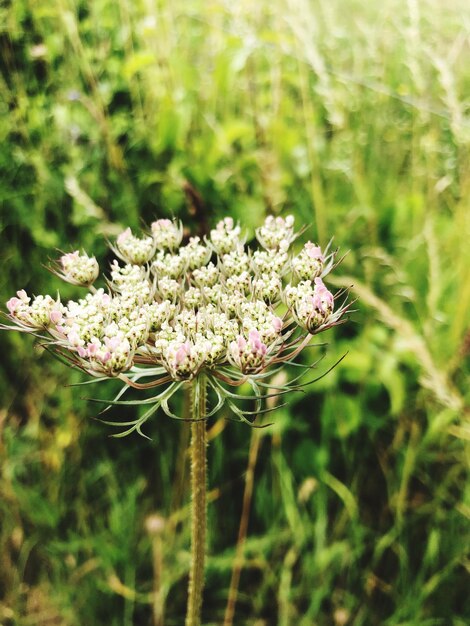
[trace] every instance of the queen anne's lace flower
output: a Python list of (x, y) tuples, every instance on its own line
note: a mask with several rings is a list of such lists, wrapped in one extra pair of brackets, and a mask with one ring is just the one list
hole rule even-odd
[[(204, 243), (199, 237), (193, 237), (181, 248), (182, 225), (168, 220), (158, 220), (151, 225), (152, 236), (135, 237), (128, 228), (117, 239), (114, 250), (122, 261), (113, 261), (105, 289), (92, 286), (99, 272), (96, 259), (76, 251), (60, 257), (58, 273), (63, 279), (89, 288), (89, 293), (83, 298), (65, 303), (48, 295), (31, 297), (22, 289), (7, 302), (9, 318), (21, 330), (35, 333), (78, 367), (97, 377), (121, 377), (128, 385), (139, 387), (141, 377), (156, 376), (147, 386), (169, 383), (178, 386), (204, 372), (219, 399), (224, 394), (222, 382), (239, 385), (246, 379), (254, 386), (265, 376), (264, 370), (270, 366), (292, 360), (308, 342), (312, 335), (339, 323), (347, 306), (335, 306), (335, 298), (322, 281), (334, 265), (334, 254), (323, 251), (309, 241), (297, 255), (291, 255), (290, 248), (296, 237), (293, 216), (283, 218), (268, 217), (256, 233), (262, 250), (245, 247), (240, 228), (230, 217), (218, 223)], [(166, 407), (164, 390), (161, 402)]]

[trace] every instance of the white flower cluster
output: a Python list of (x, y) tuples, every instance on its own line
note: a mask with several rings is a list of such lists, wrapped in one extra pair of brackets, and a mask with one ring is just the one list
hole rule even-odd
[(23, 330), (47, 333), (52, 344), (69, 355), (78, 366), (94, 375), (117, 376), (138, 364), (164, 368), (170, 380), (180, 381), (194, 378), (201, 370), (225, 372), (236, 371), (241, 375), (256, 374), (271, 364), (288, 359), (310, 336), (338, 323), (344, 308), (334, 311), (334, 297), (321, 280), (333, 266), (333, 254), (322, 253), (319, 247), (309, 241), (296, 256), (289, 250), (296, 237), (293, 217), (282, 218), (268, 217), (256, 233), (261, 248), (253, 251), (245, 245), (239, 225), (227, 218), (218, 223), (205, 241), (195, 236), (182, 246), (182, 225), (168, 220), (158, 220), (151, 225), (150, 233), (139, 238), (128, 229), (119, 235), (113, 248), (120, 260), (112, 263), (106, 289), (91, 286), (98, 276), (98, 265), (95, 258), (75, 252), (63, 255), (60, 260), (60, 276), (69, 282), (89, 287), (90, 293), (82, 299), (65, 303), (46, 295), (31, 299), (23, 289), (7, 302), (10, 318)]
[(64, 254), (59, 260), (59, 270), (56, 272), (62, 279), (75, 285), (88, 286), (92, 285), (99, 275), (99, 266), (95, 257), (90, 257), (86, 254), (81, 254), (78, 250), (71, 253)]

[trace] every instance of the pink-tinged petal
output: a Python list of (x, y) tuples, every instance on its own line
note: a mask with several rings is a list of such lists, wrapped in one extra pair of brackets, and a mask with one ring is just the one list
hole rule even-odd
[(177, 366), (181, 365), (189, 354), (189, 352), (185, 344), (182, 344), (178, 349), (175, 354), (175, 362), (176, 366)]
[(153, 222), (151, 226), (154, 228), (168, 228), (172, 223), (170, 219), (160, 219), (155, 222)]
[(16, 292), (19, 299), (27, 303), (31, 300), (30, 299), (27, 295), (26, 291), (23, 289)]
[(330, 291), (326, 287), (323, 282), (321, 278), (317, 277), (319, 278), (315, 278), (315, 284), (314, 293), (320, 297), (325, 300), (328, 306), (333, 306), (334, 302), (334, 298)]
[(21, 303), (22, 302), (19, 298), (13, 297), (7, 301), (6, 305), (11, 315), (12, 314), (13, 315), (16, 310)]
[(280, 332), (282, 330), (283, 324), (282, 319), (278, 317), (274, 317), (272, 321), (272, 325), (273, 327), (276, 332)]
[(50, 313), (50, 319), (52, 323), (57, 325), (58, 324), (60, 323), (62, 319), (62, 315), (61, 311), (57, 310), (52, 310)]
[(320, 294), (316, 293), (312, 296), (311, 295), (311, 300), (312, 308), (324, 312), (324, 308), (322, 300), (320, 296)]
[(100, 361), (104, 364), (110, 360), (111, 358), (111, 353), (108, 351), (99, 356)]
[(261, 350), (262, 343), (261, 340), (258, 330), (254, 329), (249, 332), (249, 339), (250, 347), (253, 352), (257, 352)]
[(305, 249), (308, 256), (313, 259), (317, 259), (323, 262), (324, 258), (322, 252), (321, 247), (314, 244), (310, 242), (309, 241), (306, 245), (305, 243)]
[(237, 339), (237, 345), (240, 352), (242, 352), (245, 350), (247, 343), (245, 339), (240, 334)]
[(87, 352), (82, 346), (78, 346), (77, 351), (80, 357), (83, 358), (86, 356), (87, 356)]
[(98, 349), (98, 348), (97, 344), (93, 343), (89, 343), (87, 348), (88, 356), (92, 357), (93, 356), (95, 355)]
[(108, 306), (111, 302), (111, 297), (108, 295), (110, 294), (103, 294), (102, 299), (102, 305), (104, 306)]
[(65, 335), (66, 328), (62, 325), (57, 325), (55, 330), (64, 335)]
[(112, 352), (113, 352), (118, 348), (121, 343), (121, 338), (117, 337), (108, 338), (106, 336), (105, 341), (106, 347)]
[(71, 253), (66, 253), (65, 255), (61, 256), (59, 260), (64, 270), (66, 266), (75, 261), (78, 260), (80, 255), (78, 250), (75, 251)]
[(78, 334), (75, 330), (71, 330), (68, 334), (68, 339), (69, 343), (73, 346), (79, 346), (81, 342), (80, 338)]
[(132, 234), (131, 230), (128, 226), (128, 228), (120, 234), (117, 238), (117, 244), (120, 244), (126, 241)]

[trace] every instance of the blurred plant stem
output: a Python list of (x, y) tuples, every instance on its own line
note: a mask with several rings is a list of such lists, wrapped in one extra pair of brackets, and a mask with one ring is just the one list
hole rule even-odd
[[(187, 457), (190, 438), (190, 427), (189, 420), (181, 423), (179, 431), (179, 440), (178, 445), (177, 460), (175, 464), (175, 472), (173, 480), (174, 489), (172, 489), (171, 502), (171, 512), (178, 511), (181, 507), (187, 491)], [(184, 395), (183, 414), (184, 418), (190, 420), (192, 413), (192, 395), (190, 387), (183, 387)]]
[(202, 373), (194, 379), (192, 386), (192, 414), (191, 433), (191, 486), (192, 500), (191, 523), (191, 559), (188, 594), (188, 602), (186, 620), (186, 626), (199, 626), (201, 622), (202, 593), (204, 582), (204, 571), (206, 532), (206, 445), (207, 447), (205, 418), (206, 412), (206, 381)]
[[(233, 624), (239, 584), (244, 557), (244, 549), (246, 540), (254, 487), (254, 481), (255, 471), (261, 446), (262, 436), (261, 432), (254, 428), (251, 436), (244, 490), (242, 508), (235, 555), (232, 571), (227, 603), (225, 611), (223, 626), (232, 626)], [(286, 377), (285, 372), (283, 372), (272, 380), (274, 385), (281, 384), (286, 382)], [(268, 397), (267, 404), (272, 408), (277, 402), (277, 398), (273, 397)]]
[(164, 622), (164, 595), (162, 586), (163, 570), (163, 533), (165, 529), (166, 522), (164, 518), (157, 514), (151, 514), (146, 521), (146, 529), (150, 537), (152, 545), (152, 556), (154, 577), (153, 580), (152, 609), (153, 617), (153, 626), (163, 626)]
[(261, 436), (258, 430), (253, 429), (250, 445), (243, 498), (242, 511), (239, 528), (235, 556), (232, 571), (227, 603), (224, 618), (223, 626), (232, 626), (234, 617), (240, 578), (244, 557), (244, 549), (247, 533), (249, 517), (253, 493), (255, 470), (259, 452), (261, 440)]

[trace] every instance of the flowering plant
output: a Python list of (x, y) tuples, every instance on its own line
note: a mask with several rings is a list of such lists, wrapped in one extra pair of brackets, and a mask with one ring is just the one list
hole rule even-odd
[[(150, 407), (138, 418), (129, 422), (105, 422), (125, 428), (114, 436), (125, 436), (134, 431), (146, 437), (141, 428), (160, 407), (170, 417), (181, 419), (170, 409), (169, 400), (183, 385), (192, 384), (192, 433), (193, 547), (187, 625), (199, 624), (202, 593), (205, 521), (205, 420), (227, 404), (235, 418), (253, 425), (253, 417), (272, 409), (262, 409), (261, 401), (270, 394), (279, 395), (301, 387), (300, 379), (304, 371), (282, 387), (272, 387), (267, 378), (285, 364), (291, 364), (315, 335), (343, 321), (348, 304), (335, 305), (340, 294), (333, 295), (322, 281), (335, 265), (335, 253), (308, 242), (297, 255), (290, 252), (296, 236), (293, 216), (283, 218), (270, 216), (256, 232), (258, 249), (246, 245), (240, 228), (230, 217), (220, 221), (206, 238), (192, 237), (182, 246), (183, 225), (167, 219), (155, 221), (146, 235), (137, 238), (128, 228), (118, 236), (112, 248), (119, 260), (113, 261), (105, 288), (94, 286), (100, 272), (96, 259), (78, 251), (63, 254), (52, 269), (62, 280), (88, 288), (89, 292), (84, 298), (63, 303), (59, 296), (39, 295), (31, 299), (23, 289), (7, 301), (8, 317), (13, 324), (2, 327), (32, 333), (67, 363), (84, 371), (97, 380), (116, 378), (124, 382), (121, 391), (109, 405), (146, 403)], [(232, 390), (246, 382), (252, 387), (255, 404), (254, 411), (243, 411), (236, 402), (247, 397)], [(149, 389), (161, 386), (158, 395), (140, 400), (120, 400), (128, 388)], [(207, 388), (214, 394), (215, 405), (208, 411)]]

